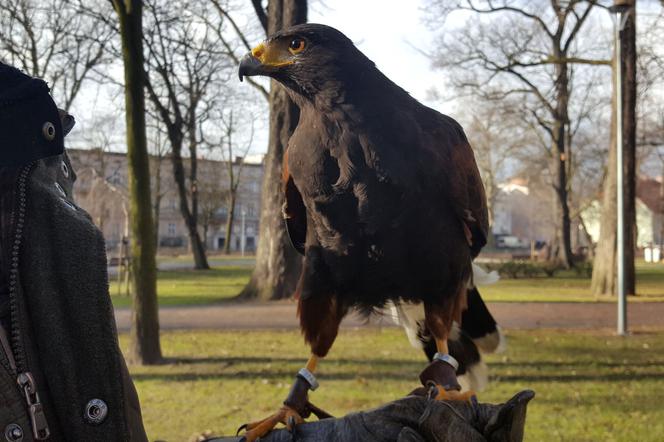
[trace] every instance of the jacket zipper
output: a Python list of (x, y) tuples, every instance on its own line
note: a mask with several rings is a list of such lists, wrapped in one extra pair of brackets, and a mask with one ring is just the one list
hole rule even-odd
[(17, 383), (25, 398), (33, 433), (35, 440), (43, 440), (49, 438), (50, 432), (42, 404), (40, 400), (36, 383), (34, 377), (27, 366), (20, 329), (17, 293), (19, 258), (20, 248), (25, 221), (25, 216), (27, 201), (27, 184), (28, 178), (36, 162), (24, 167), (20, 174), (17, 183), (18, 196), (14, 221), (14, 235), (11, 253), (11, 265), (9, 277), (9, 294), (11, 325), (11, 343), (13, 347), (14, 359), (16, 367)]

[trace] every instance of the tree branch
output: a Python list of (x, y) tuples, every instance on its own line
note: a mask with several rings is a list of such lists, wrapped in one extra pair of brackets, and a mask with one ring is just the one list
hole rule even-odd
[(262, 5), (262, 0), (251, 0), (251, 2), (257, 17), (267, 36), (268, 28), (268, 19), (266, 11)]

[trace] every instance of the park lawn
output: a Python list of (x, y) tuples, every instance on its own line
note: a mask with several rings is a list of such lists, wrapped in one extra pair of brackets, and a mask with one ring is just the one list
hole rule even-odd
[[(489, 356), (488, 361), (492, 378), (489, 387), (478, 396), (482, 402), (503, 402), (521, 389), (534, 389), (536, 396), (529, 406), (526, 433), (526, 441), (661, 441), (664, 432), (664, 331), (645, 332), (623, 338), (600, 332), (537, 331), (508, 332), (508, 349), (504, 354)], [(162, 334), (162, 346), (169, 363), (152, 367), (130, 367), (141, 399), (144, 419), (150, 440), (183, 441), (194, 433), (211, 430), (216, 434), (234, 434), (236, 428), (245, 421), (261, 418), (276, 409), (285, 397), (295, 373), (302, 365), (309, 352), (296, 331), (257, 331), (243, 332), (225, 331), (221, 332), (170, 332)], [(315, 404), (337, 415), (377, 406), (400, 397), (416, 386), (418, 375), (425, 365), (421, 352), (410, 347), (402, 332), (395, 329), (347, 329), (342, 331), (328, 358), (319, 366), (321, 388), (310, 395)], [(121, 345), (126, 346), (126, 336), (121, 336)]]
[[(502, 279), (496, 284), (480, 287), (480, 291), (484, 300), (493, 302), (615, 302), (615, 298), (611, 297), (596, 299), (590, 291), (590, 277), (583, 275), (578, 275), (573, 271), (561, 271), (551, 278), (543, 276), (534, 278)], [(637, 296), (629, 297), (629, 302), (658, 301), (664, 301), (664, 264), (650, 264), (638, 261), (636, 266), (637, 278)]]
[[(219, 302), (237, 295), (248, 282), (251, 272), (251, 267), (241, 266), (222, 266), (203, 271), (187, 270), (175, 270), (159, 271), (157, 285), (160, 306), (181, 306), (209, 304)], [(128, 307), (131, 303), (130, 297), (118, 294), (117, 280), (111, 279), (110, 290), (111, 298), (115, 307)]]
[[(183, 306), (216, 303), (233, 297), (239, 293), (248, 281), (251, 273), (251, 265), (223, 265), (207, 271), (181, 270), (166, 270), (158, 272), (158, 286), (159, 302), (161, 306)], [(543, 277), (511, 279), (504, 278), (492, 285), (480, 287), (481, 295), (487, 302), (615, 302), (615, 298), (596, 299), (590, 292), (590, 279), (576, 274), (572, 271), (558, 273), (554, 278)], [(664, 301), (664, 264), (648, 264), (641, 262), (637, 264), (637, 285), (638, 295), (629, 298), (630, 302), (655, 301)], [(119, 307), (126, 307), (130, 305), (130, 297), (117, 295), (117, 281), (112, 277), (110, 291), (114, 306)], [(253, 258), (231, 257), (213, 258), (231, 260), (244, 259), (251, 264)]]
[[(242, 256), (239, 254), (223, 255), (225, 254), (211, 254), (207, 256), (209, 263), (213, 266), (218, 263), (220, 265), (226, 262), (237, 263), (240, 265), (252, 266), (255, 262), (255, 255), (250, 255)], [(180, 255), (157, 255), (157, 261), (158, 265), (169, 264), (193, 264), (193, 256), (190, 254), (184, 254)]]

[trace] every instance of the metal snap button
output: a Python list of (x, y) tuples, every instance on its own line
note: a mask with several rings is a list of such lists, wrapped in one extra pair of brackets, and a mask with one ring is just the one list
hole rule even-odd
[(85, 421), (90, 424), (97, 425), (102, 423), (106, 418), (108, 413), (108, 409), (107, 405), (103, 400), (99, 399), (91, 399), (87, 404), (85, 410), (84, 417)]
[(74, 211), (77, 211), (77, 207), (66, 199), (61, 197), (60, 200), (70, 209)]
[(23, 430), (19, 425), (14, 423), (10, 423), (10, 424), (6, 426), (4, 434), (6, 441), (11, 442), (21, 442), (23, 439)]
[(50, 122), (45, 122), (42, 128), (42, 131), (43, 135), (46, 140), (51, 141), (55, 139), (56, 134), (56, 130), (54, 124)]
[(67, 195), (63, 188), (62, 187), (59, 183), (55, 182), (55, 186), (57, 191), (63, 196), (66, 197)]
[(63, 161), (61, 164), (63, 174), (65, 178), (68, 178), (69, 176), (69, 169), (66, 163)]

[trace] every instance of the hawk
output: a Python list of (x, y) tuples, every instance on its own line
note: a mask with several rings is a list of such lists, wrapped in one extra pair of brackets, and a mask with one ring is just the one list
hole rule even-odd
[(342, 319), (352, 308), (368, 314), (390, 307), (413, 343), (424, 348), (431, 361), (419, 378), (436, 399), (469, 400), (473, 392), (462, 393), (456, 374), (467, 374), (474, 389), (482, 378), (480, 352), (495, 350), (500, 339), (499, 329), (476, 289), (477, 280), (492, 278), (472, 263), (486, 242), (489, 231), (485, 192), (471, 147), (462, 128), (455, 120), (421, 104), (384, 75), (343, 33), (329, 26), (304, 23), (278, 32), (257, 46), (240, 61), (239, 76), (267, 75), (282, 84), (300, 110), (299, 122), (288, 143), (283, 163), (284, 215), (290, 237), (295, 248), (304, 255), (302, 272), (296, 290), (300, 326), (312, 353), (305, 367), (301, 370), (283, 407), (268, 419), (245, 425), (247, 441), (255, 440), (280, 422), (292, 426), (317, 409), (308, 400), (308, 391), (318, 385), (313, 373), (320, 359), (327, 355), (336, 337)]

